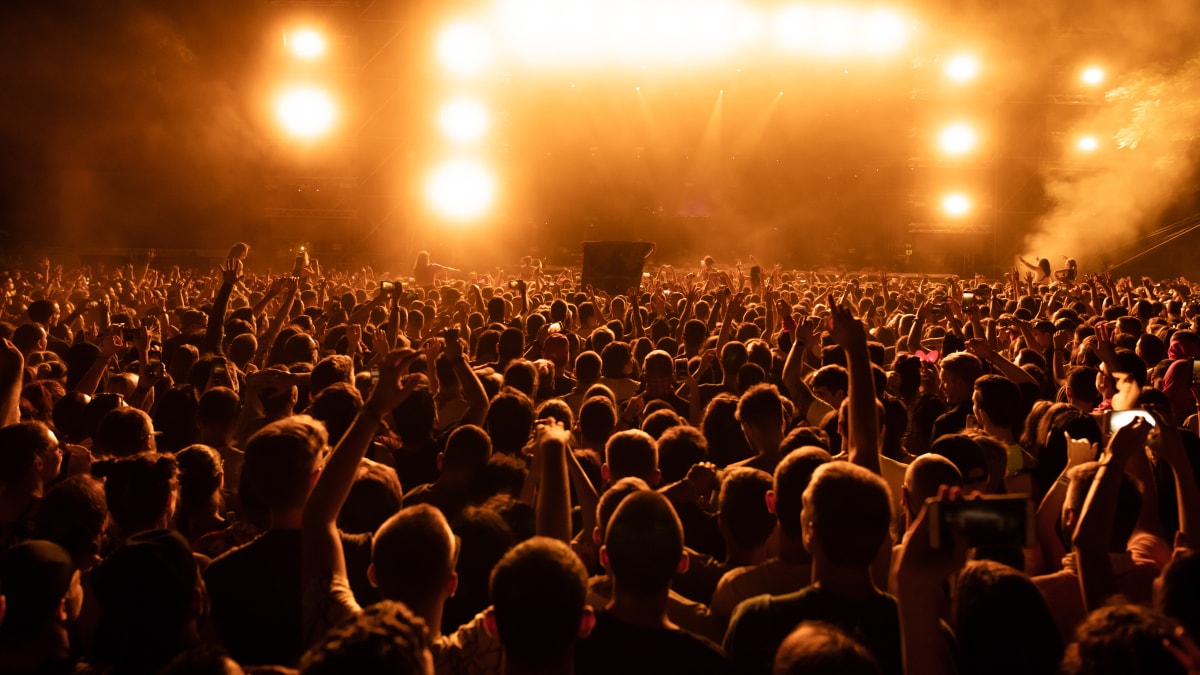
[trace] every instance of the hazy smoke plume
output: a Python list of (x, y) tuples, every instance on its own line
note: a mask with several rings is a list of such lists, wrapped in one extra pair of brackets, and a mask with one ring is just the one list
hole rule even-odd
[[(1089, 271), (1121, 262), (1161, 240), (1142, 240), (1146, 233), (1162, 224), (1173, 207), (1191, 200), (1198, 161), (1190, 142), (1200, 127), (1200, 52), (1193, 37), (1200, 23), (1196, 4), (1182, 0), (1091, 7), (1096, 15), (1095, 23), (1122, 32), (1114, 42), (1122, 46), (1111, 54), (1115, 65), (1110, 66), (1105, 101), (1089, 119), (1081, 120), (1077, 129), (1095, 129), (1102, 148), (1076, 170), (1046, 172), (1044, 185), (1050, 208), (1026, 239), (1024, 249), (1029, 255), (1049, 258), (1057, 268), (1064, 256), (1077, 257), (1083, 269)], [(1063, 143), (1065, 153), (1074, 153), (1074, 142)]]

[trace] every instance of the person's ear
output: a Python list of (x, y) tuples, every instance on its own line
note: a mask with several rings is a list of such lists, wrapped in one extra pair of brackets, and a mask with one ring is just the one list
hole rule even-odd
[(601, 465), (601, 476), (604, 483), (607, 484), (611, 483), (611, 471), (608, 464), (606, 462)]
[(593, 528), (592, 533), (592, 540), (594, 544), (598, 547), (602, 546), (603, 543), (600, 529), (598, 526)]
[(376, 575), (376, 569), (373, 562), (368, 565), (367, 572), (368, 580), (373, 588), (378, 588), (378, 585)]
[(584, 605), (577, 634), (577, 638), (582, 639), (587, 638), (595, 627), (596, 619), (593, 608), (589, 605)]
[(496, 620), (494, 607), (489, 607), (484, 612), (484, 626), (486, 631), (490, 636), (498, 638), (499, 636), (498, 628)]
[(657, 488), (660, 484), (662, 479), (661, 471), (656, 467), (651, 474), (651, 479), (649, 483), (650, 487), (653, 489)]
[(690, 564), (690, 558), (686, 551), (681, 554), (676, 573), (680, 575), (684, 574), (688, 571)]
[(59, 624), (66, 624), (70, 618), (68, 607), (68, 600), (65, 596), (59, 603), (56, 612), (56, 618)]
[(452, 597), (456, 594), (459, 578), (456, 572), (452, 572), (446, 582), (445, 590), (446, 594), (446, 597)]
[(776, 503), (777, 497), (774, 490), (768, 490), (765, 495), (765, 500), (766, 506), (769, 512), (774, 515), (777, 515), (776, 508)]
[(901, 487), (900, 500), (900, 504), (903, 510), (908, 513), (908, 504), (911, 498), (909, 491), (907, 487), (902, 485)]
[(611, 574), (610, 569), (610, 562), (606, 546), (601, 546), (599, 552), (599, 556), (600, 562), (602, 566), (605, 570)]
[(443, 452), (438, 452), (436, 458), (436, 463), (438, 472), (440, 473), (443, 471), (444, 463), (444, 458), (445, 456)]

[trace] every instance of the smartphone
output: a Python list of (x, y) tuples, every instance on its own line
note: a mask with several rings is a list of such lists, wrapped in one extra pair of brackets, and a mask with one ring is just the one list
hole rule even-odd
[(371, 383), (373, 387), (378, 384), (380, 376), (380, 372), (378, 368), (374, 368), (370, 370)]
[(1200, 383), (1200, 359), (1193, 359), (1191, 373), (1192, 371), (1192, 385), (1194, 386), (1198, 383)]
[[(1114, 433), (1119, 429), (1132, 423), (1134, 419), (1139, 417), (1145, 419), (1151, 426), (1155, 426), (1156, 422), (1152, 414), (1144, 410), (1125, 410), (1123, 411), (1107, 411), (1105, 415), (1106, 419), (1105, 426), (1110, 434)], [(1193, 369), (1193, 378), (1196, 372)]]
[(457, 328), (449, 328), (444, 330), (442, 337), (445, 342), (448, 343), (456, 342), (459, 340), (460, 330)]
[(927, 501), (927, 517), (931, 518), (930, 545), (934, 548), (941, 548), (943, 544), (951, 542), (952, 526), (958, 525), (972, 547), (1017, 547), (1030, 548), (1036, 543), (1035, 503), (1026, 495), (988, 495), (959, 501), (945, 502), (935, 497)]
[(519, 281), (515, 280), (511, 280), (513, 281), (510, 281), (508, 287), (511, 289), (518, 289), (519, 287)]
[(561, 322), (555, 322), (548, 325), (548, 332), (551, 334), (556, 334), (562, 331), (562, 326)]
[(403, 300), (406, 302), (411, 302), (417, 300), (419, 297), (418, 293), (414, 291), (409, 291), (403, 294)]
[(150, 377), (155, 379), (162, 378), (165, 374), (165, 369), (164, 364), (160, 361), (148, 363), (148, 373)]
[(226, 363), (224, 359), (213, 360), (211, 372), (211, 379), (215, 386), (226, 386), (229, 382)]
[(931, 309), (932, 314), (936, 319), (940, 319), (944, 318), (945, 314), (944, 307), (941, 305), (934, 305)]
[(974, 293), (968, 292), (964, 292), (962, 298), (962, 305), (964, 308), (975, 307), (975, 297)]
[(386, 281), (382, 281), (380, 284), (380, 290), (384, 292), (392, 292), (396, 290), (397, 286), (395, 282)]
[(91, 310), (89, 309), (94, 309), (99, 306), (99, 302), (94, 300), (93, 300), (86, 303), (85, 308)]
[(138, 337), (139, 333), (138, 329), (125, 326), (123, 326), (121, 331), (122, 339), (125, 343), (133, 343)]

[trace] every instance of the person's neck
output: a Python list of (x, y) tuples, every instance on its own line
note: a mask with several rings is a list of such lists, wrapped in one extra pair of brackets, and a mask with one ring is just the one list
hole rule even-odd
[(425, 622), (431, 639), (440, 638), (442, 634), (441, 627), (445, 597), (439, 597), (432, 600), (418, 601), (419, 600), (397, 598), (406, 605)]
[(30, 636), (26, 639), (15, 639), (0, 646), (0, 670), (7, 672), (35, 672), (42, 666), (56, 658), (61, 658), (70, 652), (70, 646), (68, 632), (64, 626), (56, 624), (39, 634)]
[(562, 659), (551, 664), (539, 668), (529, 667), (516, 663), (510, 658), (505, 659), (504, 666), (504, 675), (574, 675), (574, 651), (572, 647)]
[(988, 424), (983, 428), (986, 434), (1006, 444), (1010, 444), (1015, 443), (1012, 430), (1007, 428), (992, 424)]
[(270, 530), (299, 530), (301, 526), (303, 511), (303, 507), (293, 509), (273, 510), (271, 513), (271, 519)]
[(826, 589), (837, 595), (854, 600), (864, 599), (877, 594), (878, 590), (870, 577), (870, 566), (843, 566), (835, 565), (819, 557), (813, 557), (813, 585)]
[(790, 536), (781, 529), (779, 530), (779, 558), (781, 562), (792, 565), (809, 564), (811, 565), (812, 557), (804, 547), (802, 536)]
[(217, 448), (222, 447), (232, 447), (236, 429), (225, 429), (227, 428), (201, 426), (200, 431), (200, 442), (211, 447)]
[(676, 627), (668, 619), (666, 609), (669, 592), (669, 585), (660, 591), (645, 596), (622, 592), (618, 580), (613, 578), (612, 599), (606, 609), (615, 617), (634, 626), (651, 629), (672, 629)]
[(766, 546), (761, 546), (756, 548), (750, 549), (734, 545), (727, 541), (727, 564), (731, 567), (755, 566), (767, 561)]

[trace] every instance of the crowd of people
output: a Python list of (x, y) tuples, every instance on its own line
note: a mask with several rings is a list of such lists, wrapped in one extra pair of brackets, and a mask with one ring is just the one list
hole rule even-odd
[(238, 243), (218, 270), (158, 269), (152, 253), (136, 266), (68, 269), (48, 259), (0, 278), (0, 673), (397, 673), (494, 675), (532, 673), (952, 674), (1200, 673), (1200, 559), (1191, 551), (1200, 519), (1196, 401), (1200, 398), (1200, 288), (1188, 281), (1082, 275), (1073, 260), (1057, 275), (1045, 260), (999, 279), (820, 273), (705, 261), (692, 270), (656, 266), (637, 287), (607, 293), (579, 273), (526, 259), (511, 273), (474, 274), (433, 263), (425, 252), (403, 273), (324, 269), (304, 253), (282, 277), (257, 274), (249, 245)]

